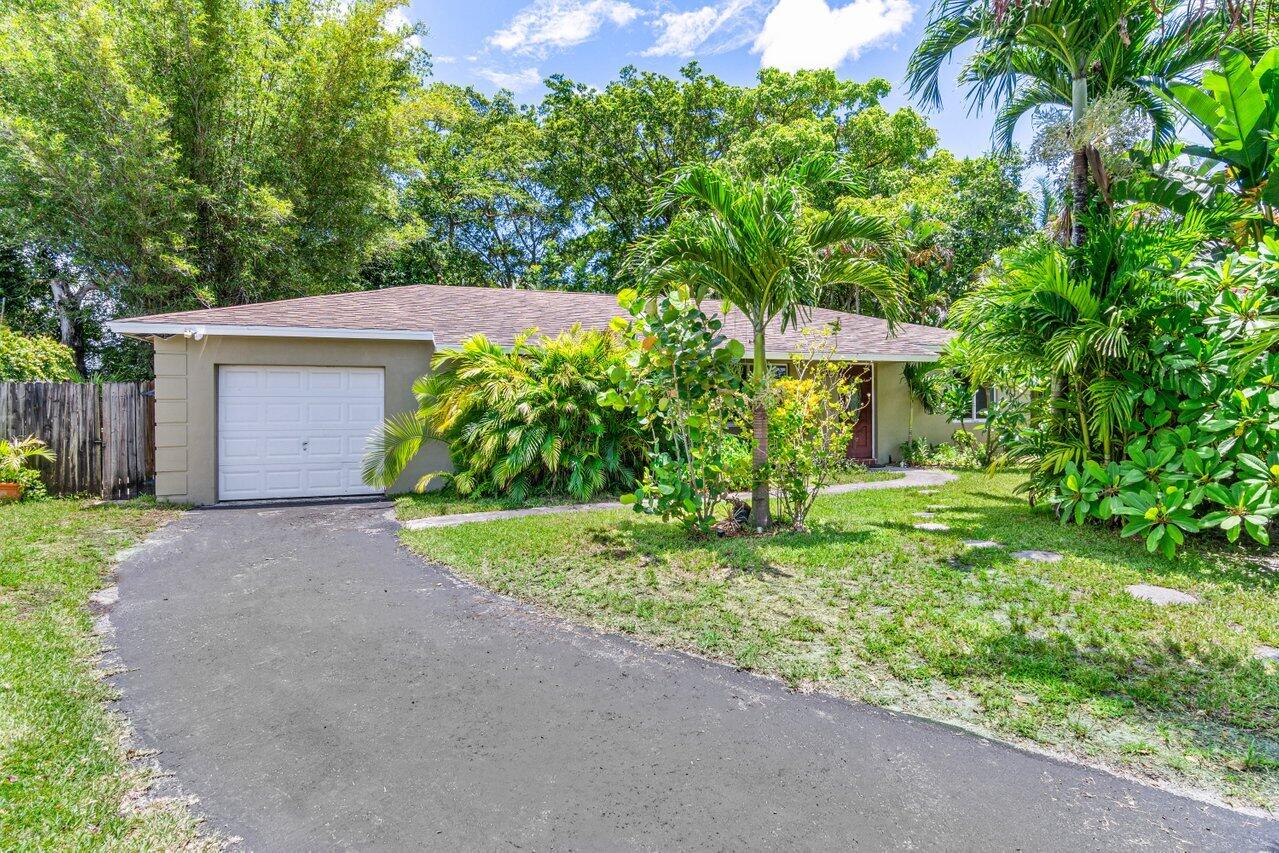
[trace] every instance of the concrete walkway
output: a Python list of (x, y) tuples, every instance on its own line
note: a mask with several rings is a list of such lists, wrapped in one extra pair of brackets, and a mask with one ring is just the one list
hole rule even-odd
[(212, 830), (243, 838), (245, 849), (632, 850), (1276, 850), (1279, 826), (979, 738), (945, 726), (830, 697), (794, 694), (777, 683), (716, 664), (564, 624), (459, 580), (400, 547), (387, 503), (191, 511), (119, 567), (119, 600), (107, 614), (124, 671), (111, 679), (124, 694), (119, 706), (184, 791), (196, 796)]
[[(414, 519), (403, 522), (403, 526), (411, 530), (455, 526), (464, 524), (532, 516), (594, 511), (621, 508), (616, 499), (611, 501), (505, 510), (437, 516)], [(832, 486), (821, 490), (825, 494), (839, 494), (863, 490), (938, 486), (957, 479), (955, 475), (943, 471), (928, 469), (909, 469), (892, 467), (875, 470), (902, 474), (900, 478)], [(742, 494), (743, 499), (750, 496)]]

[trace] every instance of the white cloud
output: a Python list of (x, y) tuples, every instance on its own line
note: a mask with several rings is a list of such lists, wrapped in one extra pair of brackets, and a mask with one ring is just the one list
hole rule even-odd
[(489, 42), (501, 50), (544, 55), (550, 50), (571, 47), (593, 38), (606, 23), (619, 27), (625, 27), (642, 15), (640, 9), (622, 0), (536, 0), (532, 4), (519, 11), (508, 25), (491, 36)]
[(644, 56), (675, 56), (688, 57), (699, 51), (715, 53), (736, 48), (750, 41), (753, 27), (758, 25), (761, 10), (759, 0), (726, 0), (718, 5), (708, 5), (691, 11), (661, 13), (653, 24), (658, 33), (654, 44), (644, 51)]
[(753, 51), (761, 54), (761, 65), (792, 72), (801, 69), (835, 68), (848, 58), (857, 58), (863, 48), (902, 32), (912, 18), (913, 10), (909, 0), (856, 0), (833, 10), (827, 0), (780, 0), (768, 16), (754, 44)]
[(498, 87), (516, 92), (526, 91), (535, 87), (541, 83), (543, 78), (537, 67), (532, 67), (513, 71), (504, 71), (488, 68), (478, 69), (476, 73)]
[[(396, 7), (389, 10), (385, 15), (382, 21), (383, 25), (388, 31), (393, 32), (414, 26), (402, 7)], [(407, 39), (407, 43), (415, 49), (423, 47), (420, 35), (414, 34)]]

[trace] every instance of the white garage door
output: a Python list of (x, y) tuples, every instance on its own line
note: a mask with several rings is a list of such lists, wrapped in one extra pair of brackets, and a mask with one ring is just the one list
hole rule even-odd
[(360, 469), (366, 438), (383, 420), (383, 370), (379, 368), (333, 368), (261, 366), (221, 366), (218, 375), (218, 495), (220, 500), (364, 495), (378, 492), (362, 484)]

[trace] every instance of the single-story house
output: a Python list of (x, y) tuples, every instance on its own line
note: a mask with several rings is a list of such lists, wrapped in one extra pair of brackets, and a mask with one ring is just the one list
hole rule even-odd
[[(496, 343), (511, 345), (517, 335), (533, 327), (552, 335), (579, 323), (583, 328), (605, 328), (620, 311), (614, 296), (605, 294), (420, 285), (136, 317), (109, 323), (113, 332), (152, 340), (155, 352), (156, 494), (162, 500), (199, 504), (235, 500), (358, 495), (374, 493), (359, 477), (365, 439), (387, 416), (416, 409), (411, 383), (429, 370), (433, 354), (480, 332)], [(898, 460), (912, 414), (915, 434), (938, 442), (948, 438), (953, 428), (943, 417), (925, 414), (908, 393), (901, 374), (906, 363), (934, 361), (951, 333), (922, 325), (899, 325), (892, 335), (882, 319), (818, 308), (807, 325), (840, 324), (835, 356), (862, 373), (866, 411), (849, 456), (880, 464)], [(449, 468), (448, 448), (439, 444), (422, 453), (392, 491), (409, 489), (423, 473)], [(802, 345), (798, 328), (768, 330), (769, 358), (781, 362)], [(753, 334), (741, 313), (728, 312), (724, 331), (749, 345)]]

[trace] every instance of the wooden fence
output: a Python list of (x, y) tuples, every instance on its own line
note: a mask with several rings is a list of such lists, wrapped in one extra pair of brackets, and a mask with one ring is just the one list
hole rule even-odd
[(45, 441), (57, 455), (56, 463), (40, 463), (42, 475), (51, 492), (58, 494), (94, 494), (113, 500), (137, 496), (154, 476), (154, 383), (95, 383), (0, 382), (0, 438), (21, 438), (31, 434)]

